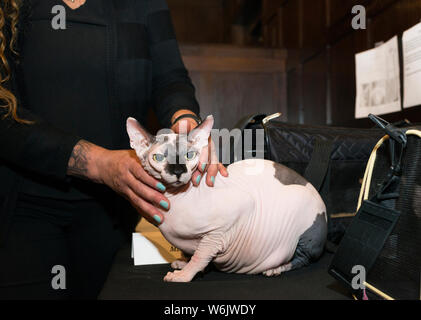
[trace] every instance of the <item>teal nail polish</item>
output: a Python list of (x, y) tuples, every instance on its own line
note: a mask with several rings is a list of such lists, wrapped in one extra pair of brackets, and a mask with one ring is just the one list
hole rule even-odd
[(204, 171), (206, 167), (206, 166), (205, 162), (203, 165), (202, 163), (202, 171)]
[(213, 176), (212, 175), (211, 179), (213, 186), (215, 183), (215, 177)]
[(169, 207), (169, 205), (166, 201), (162, 200), (160, 202), (160, 206), (164, 208), (164, 209), (168, 209)]
[(156, 215), (153, 217), (155, 221), (159, 224), (160, 224), (162, 220), (161, 220), (160, 216)]
[(161, 191), (162, 191), (162, 192), (166, 190), (166, 187), (160, 182), (159, 182), (156, 187)]
[(202, 176), (200, 175), (198, 175), (196, 179), (196, 183), (199, 184), (200, 181)]

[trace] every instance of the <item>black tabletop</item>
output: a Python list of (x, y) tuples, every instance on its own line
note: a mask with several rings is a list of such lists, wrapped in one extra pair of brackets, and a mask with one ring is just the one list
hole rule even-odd
[(278, 277), (268, 278), (262, 275), (247, 275), (222, 273), (213, 269), (206, 273), (198, 275), (191, 283), (167, 283), (162, 280), (167, 272), (172, 270), (169, 264), (142, 266), (134, 266), (130, 254), (130, 247), (124, 247), (117, 255), (113, 266), (106, 283), (100, 295), (99, 299), (152, 300), (237, 300), (250, 299), (254, 300), (303, 299), (342, 300), (351, 298), (347, 291), (343, 289), (341, 285), (326, 272), (333, 255), (326, 252), (319, 261), (301, 269), (285, 273)]

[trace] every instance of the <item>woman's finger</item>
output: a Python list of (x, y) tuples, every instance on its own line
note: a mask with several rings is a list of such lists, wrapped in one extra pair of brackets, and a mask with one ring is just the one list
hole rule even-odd
[(199, 185), (207, 170), (209, 160), (209, 153), (207, 145), (206, 147), (205, 147), (201, 150), (197, 170), (193, 173), (192, 178), (192, 182), (194, 186), (198, 186)]
[(161, 193), (144, 184), (138, 180), (133, 176), (129, 176), (127, 183), (129, 188), (139, 197), (151, 203), (152, 203), (165, 210), (169, 210), (170, 206), (169, 200)]
[(209, 138), (208, 150), (209, 152), (209, 157), (208, 157), (210, 165), (211, 164), (218, 164), (219, 162), (218, 156), (216, 153), (215, 144), (211, 138)]
[(138, 180), (146, 184), (152, 188), (161, 192), (165, 192), (166, 188), (163, 183), (157, 180), (148, 174), (143, 168), (140, 163), (135, 162), (134, 164), (129, 167), (129, 170), (132, 175)]
[(212, 164), (210, 165), (209, 166), (207, 172), (206, 184), (211, 187), (213, 187), (215, 183), (215, 179), (217, 175), (218, 171), (218, 164)]
[(198, 169), (202, 174), (206, 172), (206, 169), (209, 162), (209, 150), (208, 146), (207, 146), (203, 148), (200, 154)]
[(141, 198), (136, 195), (133, 191), (129, 189), (126, 193), (126, 196), (129, 200), (133, 206), (146, 220), (155, 225), (158, 226), (164, 221), (164, 217), (162, 213), (155, 207)]
[(206, 181), (207, 185), (213, 187), (215, 183), (215, 180), (219, 170), (219, 161), (215, 148), (215, 144), (214, 144), (212, 139), (210, 139), (209, 148), (209, 162), (210, 164), (207, 171), (207, 177)]
[(229, 173), (228, 175), (228, 171), (227, 169), (223, 164), (219, 163), (218, 165), (218, 169), (219, 173), (225, 177), (228, 177)]
[(200, 183), (202, 179), (204, 174), (197, 170), (193, 173), (192, 178), (192, 182), (194, 186), (199, 186)]

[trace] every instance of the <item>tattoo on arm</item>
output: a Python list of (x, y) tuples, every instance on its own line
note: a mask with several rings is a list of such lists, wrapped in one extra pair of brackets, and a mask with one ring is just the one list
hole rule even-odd
[(87, 141), (81, 139), (75, 146), (69, 160), (67, 174), (81, 178), (87, 178), (88, 171), (89, 157), (89, 153), (93, 145)]

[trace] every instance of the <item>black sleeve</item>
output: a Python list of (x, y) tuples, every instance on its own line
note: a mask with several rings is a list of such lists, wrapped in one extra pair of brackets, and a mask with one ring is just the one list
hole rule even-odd
[(148, 36), (153, 68), (153, 107), (157, 115), (159, 120), (164, 127), (170, 127), (171, 118), (176, 111), (183, 109), (188, 109), (199, 115), (200, 111), (199, 105), (195, 97), (195, 89), (182, 60), (175, 35), (169, 10), (165, 0), (150, 0), (149, 11), (147, 18), (147, 26)]
[(4, 107), (0, 109), (0, 160), (6, 164), (59, 180), (66, 180), (66, 175), (69, 159), (74, 147), (81, 138), (61, 131), (41, 119), (22, 106), (19, 96), (18, 88), (16, 78), (16, 71), (13, 67), (12, 75), (12, 79), (4, 86), (12, 91), (18, 98), (18, 117), (35, 122), (32, 124), (22, 124), (17, 122), (10, 117), (4, 117), (7, 111)]

